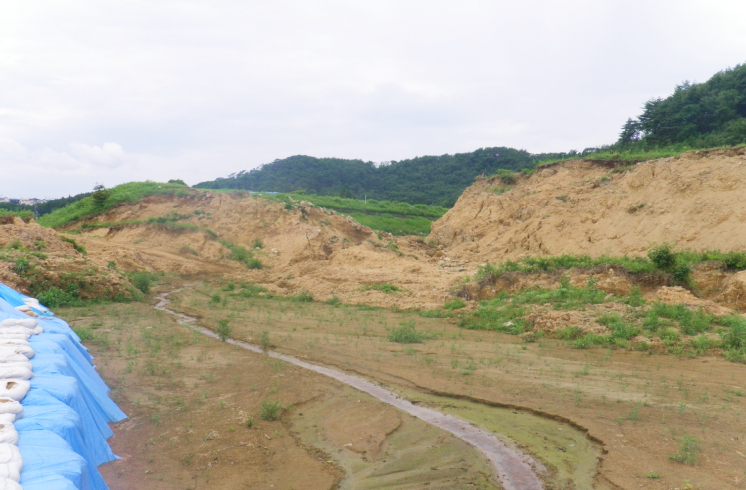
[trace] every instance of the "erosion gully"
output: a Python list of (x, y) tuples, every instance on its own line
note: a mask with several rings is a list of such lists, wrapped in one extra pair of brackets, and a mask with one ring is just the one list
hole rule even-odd
[[(348, 374), (342, 371), (304, 361), (295, 357), (271, 351), (265, 352), (259, 347), (248, 343), (228, 338), (226, 342), (253, 352), (263, 354), (329, 377), (370, 395), (381, 401), (450, 433), (481, 451), (494, 467), (498, 481), (505, 490), (545, 490), (540, 475), (547, 476), (547, 468), (538, 460), (523, 452), (514, 445), (504, 442), (490, 431), (480, 428), (461, 418), (410, 402), (393, 392), (358, 376)], [(154, 308), (177, 317), (179, 323), (212, 338), (218, 338), (217, 334), (212, 330), (199, 326), (196, 318), (169, 309), (170, 301), (167, 296), (180, 292), (180, 289), (159, 294), (158, 301)], [(591, 488), (595, 470), (596, 457), (593, 457), (593, 468), (584, 475), (585, 482), (566, 482), (576, 488)], [(475, 409), (482, 414), (504, 410), (499, 408), (481, 406)], [(535, 425), (546, 425), (548, 421), (543, 419)], [(567, 426), (565, 435), (573, 429)], [(564, 427), (555, 427), (557, 431), (562, 431)], [(541, 418), (536, 415), (527, 415), (532, 418)], [(464, 407), (473, 411), (476, 407)], [(478, 405), (473, 402), (467, 405)]]

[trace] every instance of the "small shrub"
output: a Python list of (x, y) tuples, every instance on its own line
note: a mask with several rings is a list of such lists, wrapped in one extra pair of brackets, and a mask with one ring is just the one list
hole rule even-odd
[(245, 426), (250, 429), (254, 426), (254, 419), (253, 415), (250, 415), (246, 418), (245, 422)]
[(653, 248), (647, 253), (648, 257), (658, 270), (668, 271), (672, 270), (676, 264), (676, 255), (670, 245), (664, 243), (663, 244)]
[(221, 296), (218, 294), (214, 294), (211, 296), (210, 303), (213, 304), (219, 304), (221, 301)]
[(263, 269), (265, 267), (264, 266), (260, 260), (256, 258), (250, 258), (245, 261), (246, 266), (248, 269), (255, 270)]
[(340, 304), (341, 302), (340, 298), (339, 298), (335, 295), (331, 295), (333, 296), (324, 302), (328, 305), (335, 306), (336, 306)]
[(456, 298), (450, 301), (449, 301), (444, 304), (443, 308), (447, 310), (454, 310), (463, 308), (466, 306), (466, 302), (459, 298)]
[(261, 239), (259, 238), (255, 238), (253, 241), (252, 247), (256, 249), (263, 249), (264, 247), (264, 245)]
[(313, 294), (305, 290), (301, 290), (298, 294), (292, 297), (291, 300), (297, 302), (312, 302), (314, 297), (313, 298)]
[(388, 339), (391, 342), (408, 344), (411, 343), (421, 343), (431, 337), (428, 334), (416, 331), (414, 326), (414, 322), (410, 321), (408, 322), (403, 322), (400, 327), (395, 329), (389, 334)]
[(139, 271), (132, 274), (132, 279), (134, 286), (144, 294), (148, 294), (150, 291), (150, 286), (154, 279), (154, 276), (146, 271)]
[(228, 324), (230, 320), (218, 320), (219, 327), (216, 329), (216, 333), (221, 341), (225, 342), (229, 338), (231, 334), (232, 330)]
[(23, 276), (27, 274), (30, 271), (31, 267), (29, 260), (25, 257), (19, 257), (14, 261), (13, 269), (18, 275)]
[(260, 335), (259, 339), (259, 343), (263, 351), (265, 352), (269, 351), (270, 347), (271, 347), (270, 338), (268, 331), (264, 330)]
[(701, 442), (697, 437), (689, 435), (684, 435), (679, 441), (679, 450), (675, 453), (669, 456), (670, 460), (686, 464), (696, 464), (697, 458), (701, 450), (700, 444)]
[(234, 291), (236, 286), (235, 285), (234, 283), (228, 283), (221, 289), (224, 291)]
[(282, 406), (278, 400), (265, 400), (260, 403), (260, 416), (263, 420), (272, 421), (279, 419), (281, 415), (281, 412), (285, 407)]

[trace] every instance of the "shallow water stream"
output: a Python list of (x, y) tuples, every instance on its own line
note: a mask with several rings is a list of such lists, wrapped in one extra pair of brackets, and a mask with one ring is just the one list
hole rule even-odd
[[(484, 405), (474, 402), (449, 400), (443, 397), (413, 393), (402, 393), (416, 403), (403, 398), (399, 395), (358, 376), (351, 375), (338, 370), (306, 362), (294, 357), (270, 351), (266, 355), (332, 378), (374, 397), (379, 400), (450, 433), (480, 450), (493, 465), (499, 482), (507, 490), (544, 490), (540, 475), (548, 476), (544, 465), (519, 449), (515, 444), (501, 440), (492, 431), (502, 434), (506, 433), (559, 470), (559, 480), (577, 488), (591, 488), (597, 462), (597, 452), (593, 445), (581, 432), (569, 427), (562, 427), (555, 421), (548, 421), (536, 415), (521, 414), (520, 419), (513, 416), (518, 413), (508, 409)], [(195, 318), (167, 309), (170, 302), (167, 297), (179, 290), (158, 295), (159, 301), (155, 308), (178, 317), (180, 323), (213, 338), (219, 337), (211, 330), (198, 326)], [(539, 444), (538, 440), (548, 441), (557, 439), (551, 434), (546, 434), (543, 425), (552, 425), (554, 433), (561, 433), (565, 439), (564, 446), (555, 443)], [(251, 351), (264, 354), (260, 347), (228, 338), (227, 342)], [(483, 430), (464, 419), (468, 419), (492, 430)], [(518, 421), (526, 418), (539, 419), (533, 422)], [(575, 457), (558, 453), (560, 447), (562, 453), (570, 452)], [(465, 418), (452, 414), (457, 413)], [(441, 411), (430, 407), (438, 407)]]

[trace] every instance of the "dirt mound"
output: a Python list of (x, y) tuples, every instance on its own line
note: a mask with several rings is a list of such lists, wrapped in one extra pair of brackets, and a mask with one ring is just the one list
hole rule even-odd
[(101, 266), (90, 260), (84, 248), (78, 245), (74, 239), (60, 234), (54, 230), (40, 226), (32, 220), (27, 223), (16, 217), (10, 222), (0, 225), (0, 282), (8, 285), (26, 294), (37, 295), (54, 287), (70, 295), (83, 299), (94, 298), (110, 299), (131, 297), (133, 289), (128, 279), (115, 270)]
[(708, 313), (718, 315), (727, 315), (733, 313), (733, 310), (718, 304), (714, 301), (701, 299), (696, 297), (689, 291), (679, 286), (674, 287), (662, 287), (655, 293), (654, 300), (660, 302), (667, 304), (683, 304), (692, 309), (701, 309)]
[(669, 243), (679, 248), (734, 250), (745, 250), (746, 236), (746, 203), (739, 196), (746, 183), (746, 148), (720, 150), (691, 152), (675, 157), (646, 162), (628, 168), (610, 167), (606, 164), (579, 160), (564, 162), (541, 169), (512, 189), (500, 194), (505, 188), (498, 178), (480, 178), (463, 194), (454, 207), (433, 225), (430, 237), (464, 260), (486, 262), (496, 262), (532, 255), (587, 254), (594, 256), (605, 254), (643, 256), (652, 244)]
[[(376, 233), (347, 217), (303, 201), (287, 205), (244, 193), (207, 193), (186, 196), (151, 196), (138, 203), (122, 205), (94, 218), (69, 226), (80, 230), (79, 240), (89, 249), (91, 259), (104, 266), (113, 261), (120, 269), (130, 271), (144, 269), (177, 273), (189, 277), (215, 277), (222, 281), (243, 282), (260, 282), (274, 294), (293, 295), (304, 289), (320, 301), (339, 296), (345, 303), (364, 303), (387, 307), (440, 307), (450, 296), (451, 287), (462, 280), (467, 269), (457, 260), (413, 237), (397, 237), (384, 233)], [(232, 246), (248, 249), (262, 264), (262, 269), (250, 270), (242, 263), (232, 259)]]

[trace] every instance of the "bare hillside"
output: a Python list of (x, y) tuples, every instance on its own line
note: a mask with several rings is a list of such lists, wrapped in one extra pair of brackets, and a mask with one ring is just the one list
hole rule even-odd
[(746, 183), (746, 148), (690, 152), (680, 156), (641, 163), (626, 169), (585, 161), (568, 161), (542, 169), (503, 194), (495, 193), (505, 188), (498, 178), (479, 178), (461, 197), (451, 210), (432, 226), (431, 237), (450, 251), (472, 261), (495, 262), (531, 255), (586, 254), (593, 255), (644, 255), (651, 245), (666, 242), (679, 248), (734, 250), (746, 250), (746, 201), (742, 198)]

